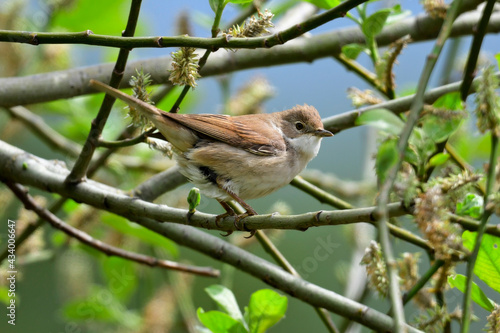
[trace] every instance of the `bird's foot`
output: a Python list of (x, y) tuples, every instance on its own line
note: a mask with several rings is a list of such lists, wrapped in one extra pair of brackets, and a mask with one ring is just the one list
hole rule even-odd
[(244, 221), (242, 221), (245, 217), (257, 215), (257, 214), (253, 209), (250, 211), (248, 211), (242, 214), (238, 215), (235, 216), (234, 225), (237, 230), (250, 232), (250, 235), (244, 238), (250, 238), (254, 236), (256, 232), (256, 230), (251, 230), (247, 228)]
[[(237, 214), (233, 211), (227, 211), (227, 212), (216, 216), (215, 221), (215, 223), (218, 228), (222, 228), (222, 225), (220, 225), (220, 221), (227, 217), (231, 216), (235, 216), (236, 218)], [(226, 234), (220, 234), (225, 237), (226, 237), (232, 234), (233, 232), (232, 230), (228, 230), (227, 232), (226, 230)]]

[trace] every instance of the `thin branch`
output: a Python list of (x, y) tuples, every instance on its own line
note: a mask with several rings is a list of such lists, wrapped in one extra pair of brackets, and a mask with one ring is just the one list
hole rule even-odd
[[(296, 39), (291, 43), (269, 49), (249, 50), (241, 50), (237, 52), (218, 52), (212, 56), (200, 73), (204, 77), (225, 74), (246, 69), (294, 63), (311, 62), (315, 60), (340, 54), (342, 46), (351, 43), (363, 43), (365, 39), (358, 26), (339, 29), (315, 35), (309, 38)], [(0, 106), (10, 106), (30, 104), (95, 93), (88, 85), (89, 80), (93, 79), (103, 82), (109, 82), (114, 64), (102, 64), (98, 65), (21, 77), (5, 78), (0, 78)], [(425, 15), (411, 17), (392, 24), (384, 29), (377, 37), (377, 44), (381, 47), (386, 46), (400, 38), (409, 34), (414, 42), (431, 40), (437, 37), (442, 22)], [(128, 79), (135, 74), (135, 68), (143, 68), (145, 72), (151, 73), (153, 82), (157, 84), (164, 83), (169, 83), (169, 75), (168, 71), (158, 69), (167, 67), (171, 60), (170, 56), (164, 56), (155, 58), (130, 62), (126, 69), (121, 87), (130, 87)], [(481, 15), (475, 11), (470, 13), (465, 13), (454, 23), (451, 36), (455, 37), (473, 34)], [(488, 28), (488, 33), (500, 33), (500, 12), (492, 14)], [(474, 5), (481, 1), (468, 1)]]
[(483, 213), (475, 241), (474, 248), (468, 259), (467, 266), (467, 277), (465, 293), (463, 301), (463, 311), (461, 331), (463, 333), (468, 333), (471, 317), (471, 302), (472, 296), (473, 274), (481, 243), (482, 238), (486, 228), (488, 220), (492, 213), (492, 209), (489, 206), (489, 197), (494, 191), (496, 179), (496, 169), (499, 152), (498, 145), (499, 147), (499, 140), (494, 131), (491, 131), (491, 148), (486, 189), (484, 199)]
[[(212, 39), (216, 38), (219, 32), (219, 26), (223, 10), (225, 6), (225, 1), (223, 6), (221, 2), (217, 7), (217, 11), (215, 14), (215, 16), (211, 31)], [(176, 113), (179, 111), (180, 105), (191, 88), (191, 86), (186, 84), (175, 102), (174, 103), (169, 112)], [(212, 50), (216, 51), (218, 49), (215, 48), (211, 49), (207, 49), (203, 55), (198, 62), (198, 72), (204, 67), (206, 63), (208, 58), (212, 52)]]
[[(106, 94), (96, 117), (92, 122), (90, 132), (78, 158), (75, 163), (71, 172), (68, 176), (66, 181), (68, 184), (81, 182), (85, 179), (87, 174), (89, 165), (94, 153), (112, 107), (116, 98)], [(124, 73), (130, 49), (121, 48), (109, 82), (110, 87), (118, 88), (122, 80)], [(122, 33), (123, 37), (133, 36), (136, 28), (142, 0), (132, 0), (126, 28)]]
[[(299, 176), (296, 176), (290, 184), (296, 187), (307, 193), (321, 202), (325, 203), (342, 210), (345, 212), (354, 212), (358, 210), (348, 203), (338, 198), (308, 182)], [(429, 253), (433, 254), (433, 249), (429, 242), (417, 236), (410, 232), (391, 223), (388, 223), (389, 231), (392, 235), (420, 247)], [(370, 220), (364, 220), (367, 222), (377, 226), (376, 220), (374, 215), (370, 215)], [(350, 219), (346, 218), (345, 223)], [(411, 213), (406, 207), (408, 213)], [(391, 216), (396, 218), (396, 215)], [(375, 211), (372, 211), (373, 214)]]
[(496, 0), (487, 0), (486, 4), (484, 8), (483, 14), (475, 32), (474, 36), (468, 57), (463, 77), (463, 82), (460, 90), (462, 99), (464, 102), (469, 94), (469, 90), (471, 86), (474, 76), (476, 69), (477, 62), (481, 48), (482, 43), (488, 27), (490, 18), (492, 14), (494, 7), (497, 2)]
[[(461, 225), (463, 229), (471, 231), (478, 231), (480, 228), (480, 222), (468, 217), (464, 216), (459, 216), (452, 213), (448, 213), (448, 218), (449, 216), (450, 221)], [(487, 225), (485, 229), (485, 233), (493, 236), (500, 237), (500, 225)]]
[(187, 183), (187, 179), (179, 171), (179, 166), (174, 166), (149, 178), (145, 181), (137, 186), (132, 192), (134, 196), (143, 200), (147, 201), (151, 201), (158, 197), (162, 194), (172, 190), (183, 184)]
[(420, 291), (441, 266), (443, 266), (444, 262), (443, 260), (436, 260), (434, 263), (427, 271), (416, 283), (408, 292), (404, 294), (403, 299), (403, 304), (405, 305)]
[(145, 141), (148, 135), (152, 133), (155, 130), (149, 130), (151, 131), (144, 132), (134, 138), (112, 141), (108, 141), (100, 139), (98, 141), (98, 147), (113, 148), (120, 148), (132, 146)]
[(152, 267), (159, 267), (203, 276), (216, 277), (220, 275), (219, 271), (210, 267), (198, 267), (179, 263), (167, 260), (161, 260), (157, 258), (131, 252), (112, 246), (94, 238), (82, 231), (67, 224), (49, 211), (38, 205), (32, 197), (28, 193), (27, 189), (18, 183), (4, 182), (24, 205), (26, 209), (34, 211), (40, 218), (45, 220), (50, 223), (53, 227), (62, 231), (69, 236), (77, 239), (81, 242), (109, 256), (116, 256)]
[(326, 203), (336, 208), (341, 209), (351, 209), (354, 207), (347, 202), (323, 190), (307, 181), (300, 176), (296, 176), (290, 184), (309, 194), (317, 199), (322, 203)]
[[(398, 114), (408, 111), (417, 96), (415, 93), (407, 96), (384, 102), (379, 104), (373, 105), (342, 113), (341, 114), (323, 119), (323, 121), (325, 128), (335, 133), (357, 126), (355, 125), (356, 119), (361, 115), (372, 110), (383, 108), (393, 112), (393, 113)], [(430, 90), (424, 93), (423, 98), (423, 102), (426, 104), (433, 104), (437, 99), (446, 94), (459, 91), (462, 81), (458, 81), (453, 83), (441, 86)], [(494, 75), (500, 78), (500, 72), (498, 72)], [(475, 89), (471, 89), (469, 93), (474, 93)], [(474, 82), (478, 81), (481, 77), (477, 77)]]
[[(270, 239), (263, 230), (258, 230), (255, 232), (255, 236), (262, 247), (282, 268), (294, 276), (301, 278), (300, 274), (298, 273), (292, 265)], [(338, 329), (332, 320), (330, 315), (326, 309), (318, 307), (314, 307), (316, 312), (330, 333), (340, 333)], [(244, 213), (243, 209), (237, 204), (233, 202), (229, 202), (230, 206), (232, 207), (234, 211), (240, 214)]]
[(10, 107), (5, 109), (11, 117), (20, 121), (32, 130), (37, 135), (47, 142), (50, 146), (63, 152), (73, 157), (78, 156), (82, 147), (78, 144), (66, 138), (49, 126), (40, 116), (21, 106)]
[(441, 30), (438, 36), (431, 54), (428, 56), (418, 84), (416, 96), (412, 103), (407, 121), (398, 141), (398, 156), (397, 161), (394, 166), (390, 169), (382, 186), (380, 192), (378, 199), (379, 217), (379, 236), (387, 267), (389, 279), (389, 291), (395, 323), (394, 331), (399, 332), (403, 331), (402, 326), (405, 322), (403, 306), (401, 300), (399, 285), (399, 279), (395, 260), (393, 256), (389, 236), (387, 206), (389, 199), (389, 194), (392, 188), (398, 172), (401, 166), (410, 135), (418, 119), (424, 104), (424, 97), (428, 82), (435, 65), (445, 43), (450, 34), (453, 23), (458, 15), (462, 4), (462, 0), (455, 0), (449, 8)]
[[(19, 249), (26, 240), (40, 227), (45, 223), (45, 220), (41, 218), (37, 218), (36, 221), (27, 224), (27, 225), (20, 234), (16, 234), (15, 243), (15, 249)], [(50, 205), (49, 212), (54, 213), (61, 209), (67, 199), (65, 198), (61, 198), (56, 201)], [(0, 264), (8, 257), (9, 253), (8, 243), (0, 254)]]
[[(49, 44), (81, 44), (114, 47), (125, 49), (142, 48), (146, 47), (150, 48), (167, 47), (193, 47), (211, 50), (222, 48), (236, 49), (243, 48), (268, 48), (285, 43), (305, 33), (333, 20), (344, 16), (348, 11), (362, 3), (368, 0), (348, 0), (329, 10), (324, 12), (282, 31), (276, 33), (270, 36), (250, 38), (234, 38), (228, 39), (224, 36), (213, 38), (206, 38), (182, 36), (172, 37), (167, 36), (153, 37), (130, 37), (134, 34), (125, 34), (121, 37), (105, 35), (98, 35), (89, 30), (73, 33), (59, 33), (35, 32), (0, 30), (0, 42), (21, 43), (34, 45)], [(217, 36), (218, 28), (218, 21), (217, 26), (212, 32), (213, 37)]]

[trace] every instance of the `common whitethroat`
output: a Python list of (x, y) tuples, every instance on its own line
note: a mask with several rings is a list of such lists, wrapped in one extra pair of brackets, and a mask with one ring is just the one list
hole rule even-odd
[[(146, 116), (172, 146), (181, 173), (207, 196), (217, 199), (227, 213), (219, 215), (216, 221), (225, 216), (232, 215), (236, 216), (235, 225), (243, 217), (258, 214), (243, 200), (258, 198), (269, 194), (290, 183), (292, 179), (304, 169), (308, 163), (317, 155), (322, 138), (334, 135), (324, 128), (317, 110), (313, 106), (304, 105), (276, 113), (234, 116), (210, 114), (181, 114), (166, 112), (98, 81), (90, 80), (90, 86), (123, 101)], [(246, 214), (237, 215), (227, 203), (232, 198), (245, 208)]]

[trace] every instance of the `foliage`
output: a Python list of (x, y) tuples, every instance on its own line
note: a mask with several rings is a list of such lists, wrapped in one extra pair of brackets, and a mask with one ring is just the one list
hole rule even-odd
[(218, 311), (210, 311), (206, 312), (201, 308), (198, 309), (197, 314), (201, 323), (213, 333), (236, 332), (263, 333), (280, 321), (285, 314), (287, 307), (287, 298), (278, 294), (270, 289), (263, 289), (255, 292), (251, 295), (249, 303), (245, 310), (244, 314), (241, 313), (235, 298), (231, 290), (221, 285), (213, 285), (205, 289), (207, 293), (217, 304), (224, 312)]

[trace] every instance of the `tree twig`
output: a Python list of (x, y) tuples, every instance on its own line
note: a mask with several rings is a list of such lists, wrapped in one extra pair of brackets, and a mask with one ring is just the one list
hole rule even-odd
[(6, 181), (5, 183), (24, 205), (28, 209), (33, 211), (41, 218), (50, 223), (53, 227), (62, 231), (71, 237), (78, 239), (81, 242), (100, 251), (109, 256), (116, 256), (152, 267), (159, 267), (203, 276), (216, 277), (220, 275), (219, 271), (210, 267), (198, 267), (179, 263), (168, 260), (162, 260), (157, 258), (135, 253), (118, 248), (105, 243), (92, 237), (88, 234), (67, 224), (49, 211), (38, 205), (32, 197), (28, 193), (27, 189), (19, 184)]
[(393, 256), (389, 236), (387, 206), (389, 198), (389, 194), (392, 188), (398, 172), (402, 163), (406, 147), (411, 133), (418, 119), (424, 104), (425, 91), (431, 74), (444, 45), (451, 32), (453, 23), (458, 15), (462, 4), (462, 0), (455, 0), (449, 9), (440, 32), (438, 36), (431, 54), (428, 57), (418, 84), (416, 95), (411, 106), (407, 121), (398, 141), (398, 155), (396, 163), (391, 167), (381, 188), (378, 199), (379, 217), (379, 237), (386, 262), (389, 279), (389, 292), (395, 323), (394, 331), (399, 332), (403, 332), (402, 326), (405, 321), (404, 312), (399, 289), (399, 279), (395, 260)]
[(489, 208), (489, 197), (494, 190), (496, 179), (496, 169), (499, 152), (498, 145), (499, 147), (499, 138), (495, 135), (494, 131), (491, 131), (491, 148), (486, 188), (484, 199), (483, 213), (477, 233), (473, 250), (468, 259), (467, 266), (467, 277), (465, 293), (463, 301), (463, 311), (461, 331), (463, 333), (468, 333), (471, 317), (471, 302), (472, 296), (473, 274), (481, 243), (482, 238), (486, 228), (488, 220), (492, 213), (492, 208)]
[(14, 106), (16, 107), (4, 108), (9, 114), (11, 117), (20, 121), (28, 127), (36, 134), (44, 140), (51, 146), (73, 157), (78, 156), (82, 148), (80, 145), (66, 138), (49, 126), (47, 124), (41, 117), (22, 106)]
[[(71, 171), (66, 180), (67, 184), (77, 183), (83, 181), (86, 177), (89, 165), (94, 153), (112, 107), (116, 98), (106, 94), (96, 117), (92, 122), (90, 131), (86, 141)], [(110, 79), (109, 84), (111, 87), (118, 88), (122, 80), (124, 73), (130, 49), (121, 48)], [(132, 0), (126, 28), (122, 33), (123, 37), (133, 36), (136, 28), (142, 0)]]
[(468, 57), (463, 77), (463, 81), (462, 85), (460, 89), (462, 99), (464, 102), (469, 94), (469, 90), (471, 86), (474, 76), (476, 69), (477, 60), (481, 49), (482, 42), (484, 38), (494, 7), (497, 2), (496, 0), (487, 0), (481, 19), (478, 24), (477, 29), (474, 36)]

